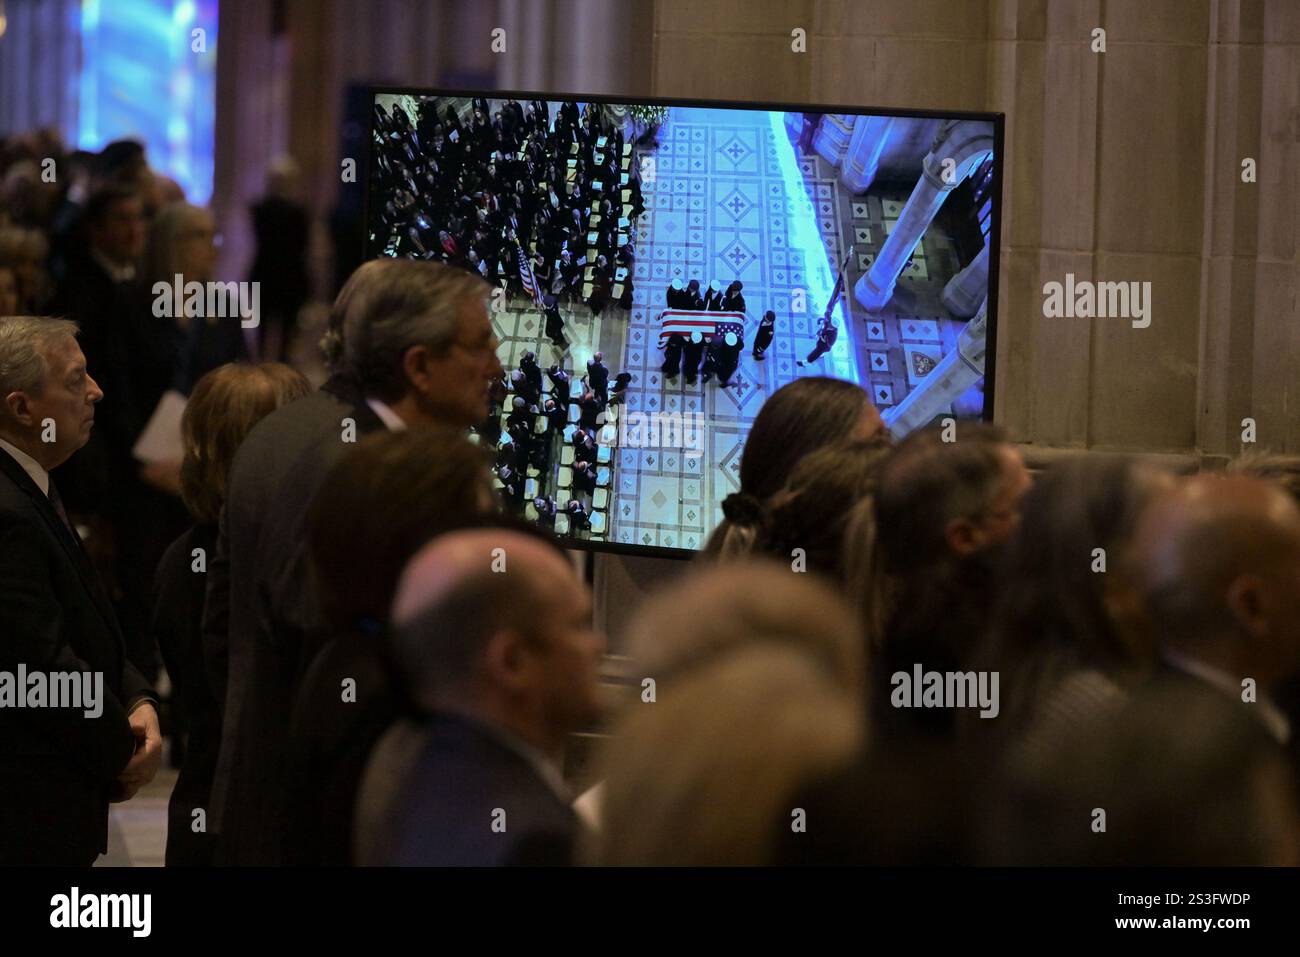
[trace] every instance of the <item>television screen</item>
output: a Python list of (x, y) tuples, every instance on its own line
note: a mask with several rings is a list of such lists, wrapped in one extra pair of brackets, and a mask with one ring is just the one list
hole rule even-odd
[(739, 464), (748, 431), (768, 395), (802, 375), (852, 380), (868, 392), (895, 437), (943, 420), (992, 418), (991, 379), (997, 252), (1001, 115), (542, 95), (375, 89), (367, 211), (367, 255), (439, 260), (479, 273), (492, 287), (490, 309), (506, 374), (475, 440), (494, 449), (496, 481), (507, 503), (526, 517), (590, 547), (680, 554), (701, 548), (722, 518), (721, 501), (738, 487)]

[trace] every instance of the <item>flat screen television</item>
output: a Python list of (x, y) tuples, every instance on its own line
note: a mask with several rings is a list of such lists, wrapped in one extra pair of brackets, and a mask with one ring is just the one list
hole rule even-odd
[(479, 272), (492, 287), (490, 308), (506, 378), (475, 440), (494, 449), (496, 482), (510, 506), (583, 548), (683, 557), (701, 548), (722, 517), (721, 502), (738, 487), (739, 464), (748, 431), (768, 395), (801, 375), (824, 375), (855, 382), (868, 392), (895, 437), (943, 420), (992, 419), (1002, 114), (431, 89), (375, 88), (367, 176), (366, 255), (438, 260)]

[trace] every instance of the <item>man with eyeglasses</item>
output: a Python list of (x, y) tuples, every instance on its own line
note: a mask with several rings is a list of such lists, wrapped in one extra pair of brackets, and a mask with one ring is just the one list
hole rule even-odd
[(335, 302), (324, 347), (333, 375), (317, 393), (277, 410), (252, 429), (232, 464), (216, 559), (210, 560), (204, 624), (205, 653), (219, 699), (224, 700), (223, 737), (208, 821), (219, 833), (217, 861), (236, 865), (285, 863), (282, 835), (292, 810), (284, 796), (288, 722), (300, 679), (322, 640), (323, 619), (306, 548), (305, 518), (321, 481), (346, 450), (367, 434), (384, 429), (447, 428), (461, 431), (484, 421), (493, 384), (503, 375), (486, 303), (491, 288), (472, 272), (434, 262), (384, 259), (364, 263), (348, 280)]

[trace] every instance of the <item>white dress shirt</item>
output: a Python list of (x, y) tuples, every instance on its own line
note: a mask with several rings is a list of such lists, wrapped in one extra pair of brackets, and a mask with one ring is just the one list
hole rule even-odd
[(136, 276), (136, 267), (133, 263), (119, 264), (113, 262), (96, 249), (92, 248), (90, 252), (91, 256), (116, 284), (134, 280)]
[(406, 424), (391, 407), (378, 399), (366, 398), (367, 404), (381, 420), (389, 431), (395, 432), (406, 430)]
[[(1242, 687), (1240, 679), (1216, 667), (1192, 658), (1167, 651), (1164, 656), (1167, 662), (1174, 667), (1203, 681), (1237, 700), (1241, 700)], [(1278, 742), (1285, 745), (1290, 738), (1290, 724), (1288, 719), (1269, 699), (1262, 691), (1258, 691), (1255, 703), (1257, 715)]]
[(38, 462), (25, 452), (3, 439), (0, 439), (0, 448), (9, 454), (24, 470), (32, 479), (48, 498), (50, 481), (49, 474)]

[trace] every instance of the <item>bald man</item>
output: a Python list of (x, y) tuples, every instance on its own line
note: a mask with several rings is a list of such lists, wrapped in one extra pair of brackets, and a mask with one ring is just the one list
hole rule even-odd
[(592, 628), (590, 594), (561, 550), (548, 540), (521, 531), (488, 529), (450, 533), (429, 544), (406, 566), (394, 601), (394, 659), (409, 696), (423, 715), (422, 721), (401, 721), (382, 738), (372, 754), (359, 791), (356, 849), (359, 864), (408, 866), (482, 866), (571, 863), (579, 825), (560, 771), (567, 736), (598, 717), (598, 665), (605, 644)]
[(1150, 504), (1140, 519), (1135, 541), (1139, 583), (1164, 660), (1175, 677), (1204, 683), (1243, 703), (1279, 743), (1287, 744), (1291, 733), (1289, 721), (1271, 700), (1276, 689), (1300, 670), (1300, 509), (1279, 486), (1242, 476), (1199, 476), (1182, 483)]

